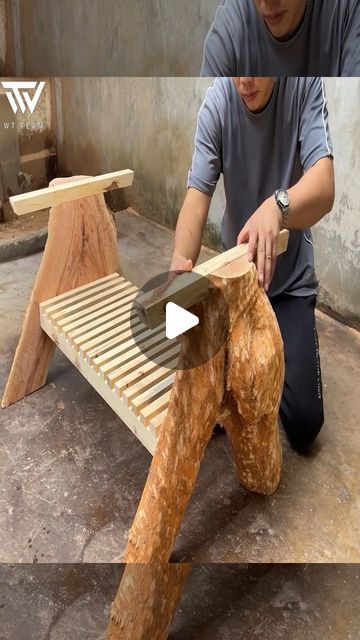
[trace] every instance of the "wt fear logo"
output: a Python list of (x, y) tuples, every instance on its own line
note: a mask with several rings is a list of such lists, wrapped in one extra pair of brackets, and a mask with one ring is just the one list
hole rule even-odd
[[(31, 114), (33, 113), (39, 100), (46, 82), (24, 81), (2, 81), (1, 84), (5, 90), (8, 89), (11, 91), (4, 91), (15, 115), (19, 108), (24, 114), (27, 106)], [(36, 91), (34, 92), (32, 99), (29, 94), (25, 89), (32, 89)]]

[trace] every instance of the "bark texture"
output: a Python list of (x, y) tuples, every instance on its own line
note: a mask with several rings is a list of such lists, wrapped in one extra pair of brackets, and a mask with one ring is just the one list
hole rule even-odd
[(139, 565), (133, 564), (126, 566), (119, 589), (111, 610), (110, 620), (107, 631), (106, 640), (166, 640), (182, 592), (190, 569), (190, 565), (182, 564), (157, 564)]
[[(211, 277), (214, 287), (203, 301), (192, 308), (192, 312), (200, 317), (199, 325), (183, 336), (180, 357), (180, 367), (177, 372), (166, 417), (161, 427), (157, 446), (144, 490), (129, 537), (125, 558), (126, 562), (168, 562), (185, 510), (194, 487), (207, 443), (211, 437), (214, 424), (218, 421), (224, 425), (233, 449), (239, 480), (247, 489), (269, 495), (275, 491), (279, 483), (281, 467), (281, 450), (278, 426), (278, 414), (284, 379), (284, 360), (282, 339), (274, 312), (266, 295), (258, 283), (255, 265), (244, 274), (234, 278)], [(205, 358), (205, 353), (214, 353), (210, 360), (198, 366)], [(189, 369), (180, 368), (184, 363), (195, 366)]]

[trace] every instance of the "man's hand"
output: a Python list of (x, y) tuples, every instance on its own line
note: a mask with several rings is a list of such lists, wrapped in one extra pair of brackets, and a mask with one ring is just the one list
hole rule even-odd
[(277, 254), (278, 237), (282, 227), (282, 217), (280, 209), (277, 205), (274, 197), (272, 196), (265, 201), (255, 212), (249, 219), (241, 231), (237, 240), (238, 245), (249, 241), (248, 258), (249, 262), (256, 262), (259, 280), (266, 292), (268, 291), (272, 280), (276, 264)]
[(186, 271), (192, 271), (193, 267), (193, 264), (191, 259), (186, 259), (185, 257), (177, 255), (174, 254), (171, 263), (170, 268), (170, 272), (173, 272), (177, 274)]

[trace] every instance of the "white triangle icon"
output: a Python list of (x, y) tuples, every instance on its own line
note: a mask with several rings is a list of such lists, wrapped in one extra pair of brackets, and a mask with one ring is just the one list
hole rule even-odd
[(169, 339), (173, 339), (199, 324), (199, 318), (195, 315), (186, 310), (174, 303), (170, 302), (166, 304), (166, 337)]

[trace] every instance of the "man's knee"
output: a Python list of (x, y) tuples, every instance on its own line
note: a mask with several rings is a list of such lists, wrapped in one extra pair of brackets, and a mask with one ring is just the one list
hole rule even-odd
[(324, 423), (324, 414), (322, 402), (314, 406), (310, 406), (305, 403), (297, 404), (286, 410), (280, 409), (280, 416), (285, 430), (291, 445), (296, 451), (305, 451), (314, 441), (318, 435)]

